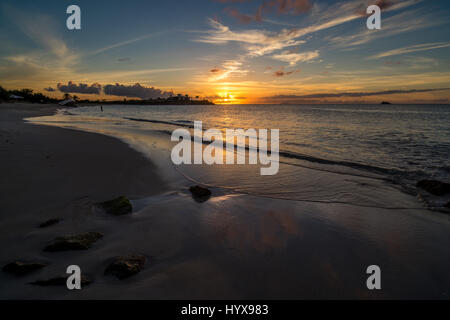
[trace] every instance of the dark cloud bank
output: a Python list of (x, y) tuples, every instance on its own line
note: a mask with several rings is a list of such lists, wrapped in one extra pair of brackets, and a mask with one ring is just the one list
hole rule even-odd
[(95, 83), (91, 85), (80, 83), (81, 84), (76, 84), (71, 81), (69, 81), (67, 85), (62, 84), (58, 83), (57, 87), (59, 91), (66, 93), (70, 93), (91, 94), (100, 94), (101, 90), (101, 85), (97, 83)]
[(353, 92), (331, 93), (314, 94), (306, 95), (280, 95), (265, 97), (267, 99), (278, 99), (282, 100), (303, 99), (326, 98), (354, 97), (361, 97), (376, 96), (385, 95), (400, 94), (413, 93), (430, 92), (437, 91), (450, 90), (450, 88), (437, 88), (433, 89), (422, 89), (400, 90), (392, 90), (373, 92)]
[[(108, 84), (103, 86), (97, 83), (94, 83), (90, 85), (82, 83), (77, 84), (71, 81), (66, 84), (68, 85), (58, 83), (57, 88), (60, 91), (66, 93), (93, 94), (99, 95), (102, 91), (106, 95), (111, 95), (145, 99), (166, 98), (171, 96), (171, 92), (166, 92), (156, 88), (152, 87), (145, 87), (137, 83), (133, 85), (123, 85), (118, 83), (114, 84)], [(45, 89), (47, 91), (56, 91), (56, 89), (50, 87)]]
[(144, 99), (165, 98), (169, 97), (171, 94), (168, 92), (164, 92), (159, 89), (152, 87), (150, 88), (141, 86), (138, 82), (132, 86), (126, 85), (122, 85), (117, 83), (114, 85), (108, 84), (103, 87), (103, 90), (106, 95), (111, 95), (131, 97), (136, 97)]

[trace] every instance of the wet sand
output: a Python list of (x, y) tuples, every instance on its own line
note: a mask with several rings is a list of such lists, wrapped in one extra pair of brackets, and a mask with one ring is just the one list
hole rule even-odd
[[(424, 210), (366, 208), (344, 204), (331, 204), (275, 199), (232, 193), (213, 187), (213, 197), (204, 203), (194, 202), (187, 189), (188, 183), (172, 184), (161, 168), (164, 164), (158, 161), (154, 163), (119, 140), (98, 134), (24, 123), (21, 118), (53, 113), (56, 107), (19, 104), (10, 105), (0, 104), (2, 174), (0, 188), (2, 208), (0, 216), (0, 261), (2, 265), (17, 259), (50, 263), (43, 269), (21, 278), (0, 272), (0, 299), (43, 299), (277, 299), (426, 298), (449, 299), (450, 287), (450, 221), (448, 215)], [(85, 231), (100, 231), (106, 235), (88, 250), (55, 253), (43, 252), (43, 247), (56, 236)], [(63, 287), (32, 287), (29, 282), (62, 274), (70, 263), (79, 265), (84, 273), (93, 279), (93, 283), (79, 291), (70, 291)], [(103, 272), (111, 257), (131, 253), (144, 254), (148, 261), (140, 273), (125, 280), (104, 276)], [(110, 199), (122, 194), (133, 200), (133, 215), (113, 217), (92, 209), (94, 202)], [(382, 291), (371, 291), (366, 288), (366, 267), (372, 264), (380, 265), (382, 272)], [(63, 218), (62, 223), (43, 229), (36, 228), (38, 224), (52, 217)], [(401, 194), (403, 201), (417, 202)]]
[[(1, 167), (0, 192), (1, 196), (0, 225), (0, 260), (2, 265), (17, 259), (28, 260), (41, 257), (42, 246), (55, 235), (88, 230), (92, 227), (83, 223), (84, 219), (91, 214), (92, 203), (108, 200), (120, 195), (125, 195), (131, 199), (146, 197), (166, 190), (166, 185), (156, 171), (156, 167), (145, 157), (118, 140), (107, 136), (54, 127), (41, 126), (25, 123), (21, 118), (52, 114), (59, 107), (55, 105), (17, 104), (0, 104), (0, 149)], [(44, 230), (36, 229), (37, 225), (51, 218), (64, 219), (60, 225)], [(9, 277), (1, 273), (0, 288), (7, 284)], [(1, 298), (15, 297), (4, 289), (0, 289)]]

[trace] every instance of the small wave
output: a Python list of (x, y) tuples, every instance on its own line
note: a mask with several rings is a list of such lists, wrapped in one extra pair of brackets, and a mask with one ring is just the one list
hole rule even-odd
[(187, 120), (174, 120), (174, 122), (179, 123), (191, 123), (189, 124), (193, 123), (193, 121)]
[[(403, 170), (372, 165), (354, 161), (337, 160), (297, 153), (289, 150), (281, 149), (279, 153), (280, 158), (279, 162), (288, 165), (306, 168), (319, 171), (324, 171), (339, 174), (345, 174), (354, 176), (363, 177), (386, 181), (398, 186), (404, 191), (410, 194), (415, 194), (415, 188), (410, 187), (417, 181), (426, 177), (426, 173), (419, 170)], [(187, 120), (181, 120), (169, 121), (149, 119), (135, 118), (126, 117), (126, 120), (163, 124), (180, 127), (194, 128), (192, 122)], [(247, 145), (244, 147), (234, 145), (233, 152), (241, 151), (260, 152), (258, 151), (266, 152), (270, 155), (272, 151), (259, 148), (254, 148)], [(170, 130), (154, 130), (160, 133), (167, 135), (173, 134)], [(224, 150), (227, 150), (226, 142), (222, 141)], [(308, 165), (301, 162), (305, 162), (318, 165), (320, 166)], [(208, 145), (211, 141), (202, 141), (203, 144)], [(194, 137), (191, 135), (191, 141), (194, 141)], [(207, 129), (203, 127), (203, 132)], [(349, 170), (355, 170), (350, 173)]]
[(395, 210), (423, 210), (423, 207), (417, 206), (418, 207), (404, 206), (387, 206), (372, 204), (367, 204), (349, 201), (327, 200), (321, 200), (304, 198), (290, 197), (284, 192), (281, 194), (262, 194), (257, 192), (247, 191), (233, 187), (225, 186), (203, 182), (189, 175), (178, 167), (174, 165), (175, 170), (188, 180), (192, 182), (208, 187), (213, 188), (218, 188), (230, 191), (239, 194), (244, 194), (264, 198), (283, 200), (287, 200), (299, 202), (315, 203), (334, 204), (352, 205), (353, 206), (368, 208), (386, 209)]
[[(124, 117), (123, 119), (129, 120), (132, 121), (145, 122), (161, 124), (165, 124), (169, 125), (180, 126), (190, 128), (194, 128), (194, 125), (183, 123), (177, 122), (173, 122), (160, 120), (144, 119), (140, 118), (136, 118)], [(184, 120), (177, 120), (179, 121), (183, 121), (184, 123)]]
[[(382, 180), (393, 181), (397, 180), (396, 177), (409, 177), (413, 180), (424, 175), (424, 172), (412, 171), (407, 172), (396, 169), (392, 169), (380, 167), (354, 162), (326, 159), (284, 150), (280, 150), (279, 153), (280, 157), (310, 162), (325, 165), (345, 167), (383, 176)], [(235, 149), (256, 152), (263, 151), (261, 152), (266, 152), (270, 155), (272, 151), (259, 148), (260, 147), (254, 148), (248, 146), (242, 147), (234, 145)], [(308, 167), (308, 168), (322, 171), (326, 171), (336, 173), (342, 173), (359, 176), (365, 176), (363, 175), (353, 174), (346, 172), (342, 172), (335, 170), (326, 170)], [(157, 123), (168, 123), (167, 121), (151, 120), (142, 119), (137, 121), (143, 121)], [(170, 135), (173, 133), (168, 130), (153, 130), (166, 135)], [(281, 161), (279, 162), (287, 165), (302, 166), (296, 163)], [(212, 142), (203, 140), (202, 143), (206, 145), (210, 144)], [(222, 142), (224, 150), (227, 150), (225, 141)], [(366, 176), (364, 177), (380, 179), (379, 177)], [(191, 136), (191, 141), (194, 142), (194, 136)]]
[(404, 172), (399, 170), (373, 166), (356, 162), (343, 161), (326, 159), (292, 152), (288, 151), (280, 151), (279, 154), (285, 158), (289, 158), (307, 161), (310, 162), (328, 165), (336, 165), (343, 166), (355, 169), (367, 171), (380, 174), (387, 175), (404, 174)]

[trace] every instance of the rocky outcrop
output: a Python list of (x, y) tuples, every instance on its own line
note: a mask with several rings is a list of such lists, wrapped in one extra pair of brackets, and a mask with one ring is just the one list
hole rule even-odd
[(198, 202), (203, 202), (207, 201), (210, 197), (211, 196), (211, 192), (209, 189), (196, 185), (198, 186), (192, 186), (188, 189), (191, 193), (194, 200)]
[(112, 275), (116, 276), (120, 280), (127, 278), (140, 272), (145, 264), (146, 260), (145, 256), (141, 255), (129, 255), (123, 256), (115, 257), (113, 262), (106, 268), (104, 274), (107, 275)]
[(124, 196), (119, 197), (109, 201), (99, 203), (98, 206), (102, 208), (105, 212), (109, 214), (118, 216), (120, 215), (124, 215), (128, 214), (132, 212), (132, 206), (129, 200), (129, 199)]
[(103, 237), (103, 234), (98, 232), (87, 232), (83, 233), (55, 238), (53, 242), (48, 245), (44, 248), (44, 251), (54, 252), (58, 251), (79, 250), (85, 250), (89, 249), (92, 244), (98, 240)]
[(60, 222), (60, 219), (56, 218), (52, 218), (54, 219), (50, 219), (44, 222), (39, 225), (39, 228), (45, 228), (58, 223)]
[(443, 182), (435, 180), (422, 180), (418, 182), (417, 181), (416, 187), (420, 188), (428, 192), (433, 195), (438, 196), (444, 196), (442, 195), (450, 194), (450, 184), (448, 183)]
[(40, 263), (32, 262), (28, 263), (20, 261), (16, 261), (5, 265), (2, 269), (3, 271), (8, 273), (20, 276), (25, 275), (45, 267), (48, 265), (44, 263)]

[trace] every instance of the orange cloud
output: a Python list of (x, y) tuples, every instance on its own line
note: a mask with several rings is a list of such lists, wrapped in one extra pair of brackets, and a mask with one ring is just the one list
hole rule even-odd
[(291, 71), (284, 71), (284, 68), (281, 68), (281, 69), (274, 72), (273, 75), (277, 77), (281, 77), (286, 75), (290, 75), (301, 71), (300, 69), (296, 69)]

